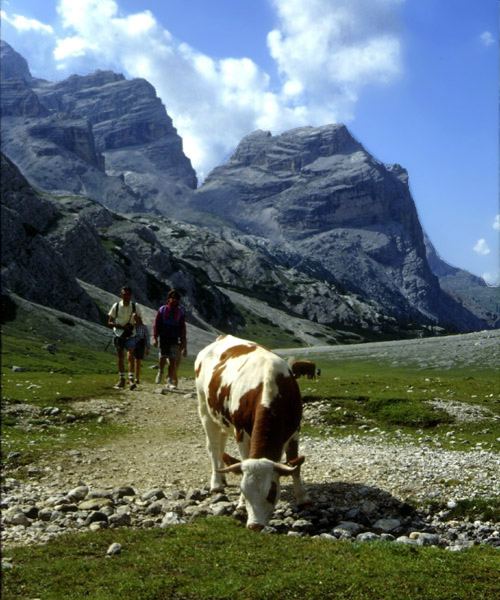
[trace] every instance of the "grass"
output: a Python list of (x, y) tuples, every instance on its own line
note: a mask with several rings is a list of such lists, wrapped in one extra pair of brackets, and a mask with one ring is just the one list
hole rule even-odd
[[(456, 554), (437, 548), (418, 548), (381, 542), (365, 544), (253, 534), (231, 519), (210, 518), (179, 527), (152, 530), (114, 529), (63, 535), (45, 545), (3, 549), (3, 560), (11, 559), (13, 568), (3, 570), (2, 598), (82, 599), (105, 600), (126, 598), (143, 600), (178, 599), (320, 599), (415, 599), (444, 600), (496, 598), (500, 591), (495, 573), (499, 552), (489, 547), (477, 547)], [(429, 434), (444, 444), (450, 443), (446, 433), (454, 429), (457, 446), (463, 449), (462, 440), (492, 444), (499, 432), (493, 423), (455, 423), (448, 415), (425, 402), (435, 397), (484, 406), (498, 415), (499, 399), (493, 394), (498, 376), (490, 370), (474, 371), (427, 371), (367, 362), (339, 362), (315, 358), (323, 373), (319, 381), (298, 380), (307, 402), (325, 401), (329, 405), (323, 428), (305, 427), (318, 435), (370, 434), (364, 432), (377, 427), (389, 434), (399, 430), (416, 437)], [(89, 412), (71, 423), (65, 422), (70, 401), (115, 396), (119, 403), (121, 394), (111, 388), (116, 375), (116, 358), (110, 348), (107, 353), (58, 342), (55, 355), (43, 349), (44, 339), (24, 332), (22, 339), (9, 333), (3, 336), (2, 360), (3, 402), (10, 405), (22, 402), (40, 407), (55, 406), (61, 409), (61, 416), (20, 420), (13, 414), (2, 421), (3, 453), (22, 450), (22, 462), (34, 462), (43, 453), (73, 448), (124, 433), (118, 426), (106, 421), (100, 423)], [(500, 502), (497, 498), (460, 500), (449, 516), (498, 520)], [(106, 559), (106, 549), (115, 541), (123, 545), (122, 554)], [(180, 376), (193, 377), (192, 359), (181, 362)], [(152, 383), (155, 373), (145, 366), (144, 378)], [(10, 371), (13, 364), (26, 368), (20, 374)]]
[(482, 407), (496, 415), (500, 415), (500, 398), (498, 394), (498, 373), (492, 369), (473, 370), (464, 368), (443, 370), (396, 367), (381, 362), (377, 363), (364, 361), (336, 361), (315, 356), (315, 361), (322, 371), (321, 378), (315, 382), (301, 378), (299, 382), (305, 402), (326, 402), (328, 407), (323, 417), (324, 428), (304, 427), (306, 433), (317, 435), (344, 435), (377, 429), (391, 434), (397, 430), (416, 437), (432, 435), (444, 448), (464, 450), (482, 444), (485, 448), (498, 449), (499, 425), (491, 419), (469, 422), (459, 422), (447, 412), (432, 406), (431, 401), (437, 398)]
[[(1, 452), (5, 467), (24, 467), (49, 451), (64, 451), (81, 448), (124, 433), (126, 428), (107, 419), (99, 420), (99, 415), (91, 411), (74, 414), (70, 402), (113, 396), (119, 403), (122, 393), (113, 389), (116, 378), (116, 358), (111, 346), (108, 352), (86, 348), (60, 341), (56, 343), (57, 350), (53, 354), (44, 348), (46, 341), (34, 334), (26, 334), (21, 338), (8, 333), (2, 336), (2, 404), (5, 408), (21, 404), (28, 404), (40, 409), (55, 407), (61, 411), (55, 416), (24, 413), (24, 415), (10, 413), (4, 414), (1, 424), (2, 443)], [(143, 380), (153, 382), (156, 372), (147, 368), (156, 360), (150, 357), (143, 366)], [(192, 376), (192, 361), (185, 359), (178, 370), (181, 376)], [(11, 370), (13, 365), (22, 367), (25, 371), (15, 372)], [(7, 457), (14, 454), (14, 460), (6, 461)], [(22, 469), (15, 476), (23, 475)]]
[(256, 341), (268, 348), (299, 347), (305, 345), (298, 337), (297, 339), (292, 331), (284, 330), (265, 317), (261, 317), (249, 311), (241, 306), (237, 306), (245, 321), (245, 326), (237, 332), (237, 335), (242, 338)]
[[(452, 508), (431, 501), (427, 503), (428, 507), (434, 512), (442, 510), (447, 511), (447, 520), (462, 519), (487, 521), (500, 522), (500, 498), (496, 497), (484, 498), (478, 498), (462, 499), (456, 501), (456, 505)], [(450, 482), (454, 484), (457, 482)]]
[[(127, 598), (144, 600), (177, 599), (313, 599), (334, 598), (338, 600), (384, 599), (469, 600), (498, 597), (500, 587), (495, 574), (498, 560), (497, 551), (490, 548), (474, 548), (461, 553), (451, 553), (435, 548), (418, 548), (386, 543), (368, 543), (332, 542), (316, 539), (261, 535), (248, 531), (229, 518), (211, 518), (183, 526), (151, 530), (105, 530), (95, 533), (65, 535), (43, 546), (10, 549), (5, 555), (12, 560), (13, 568), (3, 572), (3, 600), (38, 597), (47, 600), (57, 600), (61, 598), (107, 600)], [(122, 544), (122, 554), (106, 559), (106, 550), (113, 541)]]

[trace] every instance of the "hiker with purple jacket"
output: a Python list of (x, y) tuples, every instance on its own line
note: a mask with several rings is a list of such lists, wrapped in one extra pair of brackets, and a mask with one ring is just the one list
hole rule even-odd
[(180, 362), (181, 355), (186, 356), (187, 350), (185, 312), (180, 303), (180, 294), (177, 290), (173, 289), (168, 292), (166, 304), (160, 307), (156, 316), (153, 329), (153, 338), (155, 347), (159, 346), (159, 371), (156, 378), (156, 383), (161, 384), (163, 379), (164, 368), (168, 358), (168, 376), (167, 385), (169, 389), (177, 389), (178, 381), (177, 369)]

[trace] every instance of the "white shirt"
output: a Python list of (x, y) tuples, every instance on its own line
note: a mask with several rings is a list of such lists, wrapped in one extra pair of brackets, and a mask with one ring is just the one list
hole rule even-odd
[[(114, 333), (117, 335), (121, 335), (123, 332), (123, 328), (127, 323), (131, 323), (133, 325), (132, 321), (132, 317), (133, 311), (132, 301), (129, 302), (128, 306), (124, 306), (123, 300), (121, 300), (116, 304), (115, 302), (108, 313), (108, 317), (113, 318), (116, 324), (122, 326), (122, 328), (114, 328)], [(142, 315), (139, 304), (135, 303), (135, 313), (142, 317)], [(117, 310), (117, 306), (118, 304), (118, 312)], [(134, 328), (134, 334), (135, 332), (135, 326)]]

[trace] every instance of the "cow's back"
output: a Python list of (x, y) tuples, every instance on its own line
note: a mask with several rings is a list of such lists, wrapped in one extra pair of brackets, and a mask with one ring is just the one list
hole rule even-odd
[(250, 435), (255, 427), (270, 428), (279, 438), (289, 436), (299, 427), (302, 411), (302, 403), (299, 389), (287, 363), (275, 354), (255, 343), (228, 335), (218, 339), (200, 352), (195, 362), (196, 383), (198, 391), (206, 404), (206, 409), (213, 419), (226, 426), (233, 425), (237, 431), (245, 431)]

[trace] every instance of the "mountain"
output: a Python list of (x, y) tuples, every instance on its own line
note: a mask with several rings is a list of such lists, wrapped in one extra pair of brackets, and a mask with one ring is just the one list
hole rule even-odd
[[(5, 289), (52, 308), (66, 307), (70, 314), (78, 314), (80, 293), (89, 320), (102, 320), (105, 307), (97, 300), (102, 294), (84, 295), (94, 289), (115, 294), (125, 281), (132, 284), (138, 301), (154, 309), (162, 302), (168, 288), (175, 285), (184, 291), (192, 324), (209, 331), (220, 330), (243, 334), (248, 323), (270, 321), (300, 342), (310, 344), (316, 339), (332, 343), (391, 337), (430, 335), (442, 331), (472, 331), (498, 324), (498, 307), (484, 305), (486, 295), (470, 303), (463, 301), (460, 290), (444, 291), (443, 277), (434, 273), (405, 172), (399, 165), (386, 166), (371, 156), (343, 125), (298, 128), (277, 136), (259, 130), (245, 137), (227, 163), (216, 168), (197, 190), (196, 175), (182, 149), (182, 141), (153, 87), (143, 79), (127, 80), (121, 75), (106, 71), (49, 82), (31, 77), (26, 61), (2, 41), (1, 97), (3, 169), (10, 173), (3, 191), (9, 199), (5, 207), (17, 233), (8, 232), (11, 248), (2, 251), (2, 278)], [(20, 234), (27, 231), (53, 260), (71, 290), (65, 290), (38, 258), (29, 261), (31, 238)], [(53, 294), (42, 294), (36, 283), (42, 271)], [(66, 293), (77, 299), (73, 304), (63, 301)], [(17, 261), (24, 268), (16, 276)]]
[(265, 237), (277, 244), (288, 244), (300, 255), (315, 260), (324, 268), (326, 281), (331, 281), (375, 304), (380, 315), (391, 315), (401, 324), (420, 323), (437, 324), (448, 329), (463, 331), (484, 326), (484, 322), (443, 291), (428, 264), (423, 233), (409, 188), (407, 172), (398, 165), (386, 166), (371, 156), (343, 125), (328, 125), (321, 127), (301, 127), (276, 136), (264, 131), (254, 132), (243, 139), (227, 163), (213, 170), (191, 199), (191, 206), (199, 211), (217, 215), (232, 227), (249, 234)]
[(451, 266), (440, 257), (428, 237), (425, 236), (426, 253), (430, 268), (438, 278), (441, 288), (463, 305), (470, 311), (481, 318), (495, 329), (500, 328), (500, 288), (487, 285), (483, 279), (464, 270)]
[(87, 286), (91, 285), (116, 295), (125, 283), (132, 283), (136, 300), (145, 306), (155, 309), (163, 303), (170, 288), (174, 286), (183, 292), (191, 323), (203, 329), (215, 332), (218, 327), (233, 331), (242, 318), (229, 299), (218, 290), (203, 273), (175, 256), (162, 244), (148, 225), (115, 214), (93, 200), (78, 196), (42, 194), (34, 190), (11, 161), (2, 155), (1, 169), (2, 221), (2, 291), (13, 293), (38, 304), (62, 310), (71, 315), (102, 323), (106, 322), (106, 313), (110, 306), (97, 305), (88, 293)]
[(1, 232), (2, 236), (1, 259), (2, 292), (9, 290), (28, 300), (81, 316), (89, 320), (97, 320), (99, 315), (97, 308), (76, 280), (74, 274), (43, 234), (55, 226), (59, 218), (58, 212), (49, 201), (39, 196), (31, 187), (12, 162), (2, 155), (0, 187), (1, 197)]
[(143, 79), (127, 80), (121, 75), (102, 70), (87, 76), (73, 76), (55, 83), (33, 78), (25, 60), (2, 40), (1, 44), (2, 72), (1, 85), (2, 151), (13, 160), (33, 184), (45, 190), (60, 191), (85, 195), (118, 212), (151, 211), (169, 213), (182, 197), (196, 188), (196, 175), (182, 149), (182, 142), (153, 87)]

